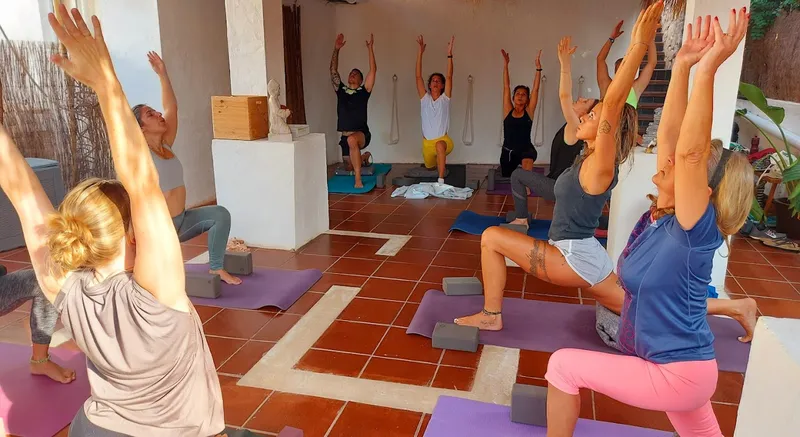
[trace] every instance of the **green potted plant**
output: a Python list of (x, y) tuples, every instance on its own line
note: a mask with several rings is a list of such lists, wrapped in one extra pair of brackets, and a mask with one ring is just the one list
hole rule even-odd
[[(776, 151), (778, 159), (776, 165), (780, 171), (781, 181), (787, 189), (788, 198), (774, 199), (773, 204), (776, 210), (776, 226), (780, 232), (785, 232), (789, 238), (800, 239), (800, 198), (800, 169), (799, 160), (792, 156), (792, 147), (788, 142), (781, 125), (785, 117), (785, 108), (769, 105), (764, 94), (757, 86), (741, 82), (739, 88), (739, 93), (761, 111), (775, 124), (781, 135), (782, 144), (778, 145), (755, 123), (746, 109), (740, 109), (736, 111), (737, 115), (751, 123), (762, 135)], [(758, 222), (764, 219), (764, 211), (754, 197), (751, 214)], [(780, 153), (785, 150), (786, 156)]]

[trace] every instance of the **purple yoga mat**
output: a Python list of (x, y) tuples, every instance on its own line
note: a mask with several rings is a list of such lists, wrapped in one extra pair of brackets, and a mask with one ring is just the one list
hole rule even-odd
[[(514, 437), (546, 437), (546, 428), (510, 422), (510, 407), (506, 406), (446, 396), (440, 396), (426, 430), (424, 437), (480, 437), (491, 436)], [(668, 432), (592, 420), (579, 419), (574, 433), (574, 437), (671, 437), (672, 433)]]
[[(240, 277), (243, 282), (239, 285), (228, 285), (223, 282), (221, 296), (215, 299), (191, 297), (191, 301), (195, 304), (216, 307), (246, 309), (256, 309), (268, 306), (273, 306), (286, 310), (317, 282), (322, 276), (322, 271), (314, 269), (296, 271), (292, 270), (262, 269), (256, 268), (252, 275)], [(208, 264), (187, 264), (185, 268), (187, 272), (201, 272), (208, 271)]]
[[(507, 183), (495, 183), (495, 190), (487, 190), (487, 194), (498, 195), (513, 195), (512, 191), (511, 184)], [(528, 197), (541, 197), (532, 190)]]
[(76, 370), (76, 380), (69, 384), (62, 384), (54, 381), (45, 376), (35, 376), (30, 374), (29, 365), (31, 350), (30, 346), (0, 343), (0, 397), (0, 418), (4, 423), (9, 434), (27, 437), (51, 437), (70, 423), (79, 409), (90, 395), (90, 389), (87, 377), (86, 358), (82, 353), (64, 349), (51, 349), (51, 355), (54, 361), (63, 366)]
[[(536, 351), (551, 352), (564, 348), (573, 348), (621, 354), (603, 343), (595, 329), (595, 306), (590, 306), (511, 298), (503, 298), (503, 331), (480, 331), (480, 343), (485, 344)], [(431, 338), (436, 322), (452, 322), (456, 318), (477, 313), (483, 308), (483, 296), (448, 296), (438, 290), (428, 290), (407, 330), (407, 334), (416, 334)], [(745, 334), (743, 328), (733, 319), (710, 316), (708, 321), (715, 338), (714, 345), (718, 366), (721, 371), (744, 373), (746, 369), (751, 345), (739, 342), (738, 337)]]

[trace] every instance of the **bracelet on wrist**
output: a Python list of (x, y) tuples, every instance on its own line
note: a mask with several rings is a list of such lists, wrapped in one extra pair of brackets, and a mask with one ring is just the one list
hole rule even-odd
[(615, 38), (611, 37), (610, 36), (609, 41), (613, 44), (615, 42)]
[(539, 68), (537, 68), (536, 71), (539, 72), (543, 71), (543, 69)]

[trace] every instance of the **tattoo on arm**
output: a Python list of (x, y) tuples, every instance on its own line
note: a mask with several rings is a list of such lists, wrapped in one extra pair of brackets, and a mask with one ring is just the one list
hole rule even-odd
[(600, 125), (598, 129), (598, 132), (602, 134), (609, 134), (611, 131), (611, 127), (610, 123), (606, 120), (603, 120)]
[(546, 251), (547, 249), (545, 241), (536, 240), (530, 252), (527, 256), (530, 263), (530, 273), (550, 283), (550, 279), (546, 267)]
[(338, 57), (339, 51), (338, 49), (334, 49), (331, 61), (330, 67), (331, 81), (334, 88), (338, 89), (341, 83), (341, 79), (338, 70)]

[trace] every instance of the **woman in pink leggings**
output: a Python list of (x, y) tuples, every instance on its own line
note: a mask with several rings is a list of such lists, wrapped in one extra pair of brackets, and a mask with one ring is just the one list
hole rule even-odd
[[(718, 373), (713, 346), (714, 338), (707, 323), (706, 288), (710, 281), (714, 253), (725, 240), (743, 225), (752, 203), (752, 169), (745, 155), (723, 149), (721, 141), (711, 141), (712, 107), (715, 74), (720, 65), (736, 50), (747, 30), (749, 19), (746, 9), (731, 12), (728, 31), (724, 34), (717, 18), (698, 18), (694, 31), (690, 25), (687, 32), (688, 37), (677, 57), (658, 134), (658, 171), (653, 178), (659, 194), (634, 231), (642, 232), (630, 240), (618, 262), (618, 272), (625, 295), (620, 324), (619, 343), (625, 356), (571, 349), (558, 350), (550, 359), (546, 376), (549, 383), (547, 411), (549, 437), (572, 436), (580, 409), (579, 389), (585, 388), (605, 394), (619, 401), (645, 409), (665, 411), (680, 437), (718, 437), (722, 434), (709, 401), (716, 388)], [(687, 104), (689, 69), (697, 64), (691, 97)], [(644, 16), (644, 21), (653, 11), (651, 6)]]

